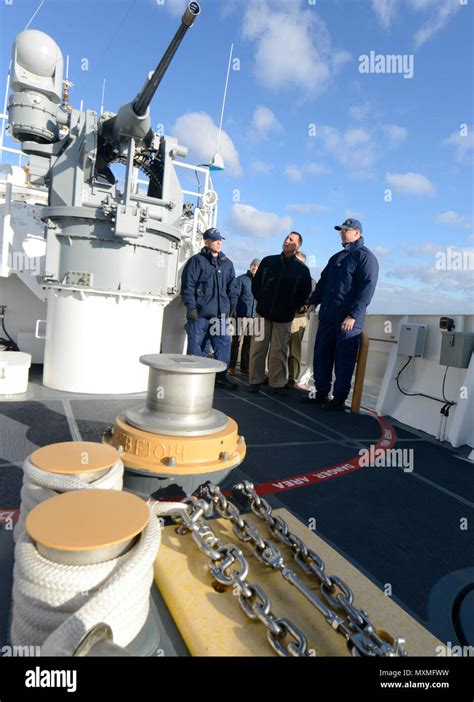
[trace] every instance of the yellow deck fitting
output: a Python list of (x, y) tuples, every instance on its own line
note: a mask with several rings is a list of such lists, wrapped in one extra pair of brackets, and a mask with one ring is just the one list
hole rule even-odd
[[(175, 526), (164, 527), (161, 548), (155, 563), (155, 580), (192, 656), (269, 656), (276, 655), (267, 641), (265, 625), (247, 619), (231, 589), (219, 593), (212, 586), (208, 567), (209, 559), (199, 551), (190, 534), (177, 535)], [(356, 606), (365, 610), (376, 627), (405, 638), (409, 656), (433, 656), (441, 642), (416, 621), (351, 564), (286, 510), (280, 509), (273, 512), (273, 516), (280, 515), (288, 524), (291, 532), (303, 539), (306, 545), (320, 554), (326, 564), (326, 572), (339, 576), (352, 587)], [(349, 656), (344, 637), (332, 630), (321, 614), (304, 599), (280, 574), (261, 565), (252, 553), (252, 548), (236, 538), (228, 520), (212, 520), (211, 525), (217, 536), (228, 542), (236, 543), (249, 563), (250, 569), (247, 581), (261, 585), (270, 598), (272, 611), (278, 616), (289, 618), (302, 630), (308, 641), (308, 646), (318, 656)], [(286, 566), (294, 569), (317, 592), (316, 581), (306, 577), (294, 563), (291, 551), (278, 541)], [(269, 535), (260, 519), (246, 514), (247, 518), (265, 538)]]
[(118, 552), (123, 552), (134, 537), (141, 533), (148, 523), (149, 511), (145, 502), (133, 494), (114, 490), (102, 490), (92, 489), (75, 491), (58, 495), (45, 501), (33, 508), (26, 518), (25, 527), (28, 534), (35, 542), (40, 553), (54, 561), (71, 563), (100, 562), (116, 556)]
[(104, 436), (104, 440), (116, 448), (123, 447), (124, 453), (120, 456), (126, 467), (144, 470), (160, 476), (200, 474), (223, 470), (237, 466), (243, 461), (246, 453), (245, 441), (239, 436), (236, 422), (229, 417), (225, 428), (215, 433), (198, 436), (163, 435), (144, 431), (127, 423), (124, 415), (119, 415), (116, 420), (113, 434)]
[(85, 441), (73, 441), (53, 444), (38, 449), (31, 454), (30, 461), (36, 467), (46, 472), (71, 475), (75, 474), (95, 472), (108, 470), (120, 460), (120, 453), (110, 445)]

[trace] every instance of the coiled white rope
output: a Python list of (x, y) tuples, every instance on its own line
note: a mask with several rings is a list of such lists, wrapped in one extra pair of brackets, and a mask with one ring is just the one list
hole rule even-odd
[(41, 656), (71, 656), (86, 633), (97, 624), (103, 622), (111, 626), (114, 642), (123, 648), (133, 640), (145, 623), (149, 610), (150, 589), (153, 581), (153, 564), (161, 542), (161, 531), (159, 523), (151, 509), (149, 523), (130, 550), (117, 558), (98, 564), (73, 566), (54, 563), (39, 554), (35, 545), (26, 532), (22, 532), (16, 544), (15, 555), (11, 641), (13, 645), (41, 646)]
[(29, 512), (38, 504), (60, 493), (84, 489), (104, 489), (121, 490), (123, 486), (123, 479), (124, 465), (120, 459), (98, 479), (94, 473), (82, 473), (78, 475), (73, 475), (53, 473), (42, 470), (33, 465), (29, 457), (23, 463), (24, 474), (21, 495), (21, 506), (19, 518), (14, 531), (14, 540), (18, 540), (20, 533), (24, 531), (24, 522)]
[(100, 564), (73, 566), (54, 563), (39, 554), (34, 543), (23, 529), (19, 536), (15, 550), (15, 557), (11, 638), (12, 645), (40, 646), (42, 656), (71, 656), (87, 632), (98, 623), (104, 622), (111, 627), (114, 643), (125, 648), (137, 635), (145, 623), (149, 610), (150, 590), (153, 579), (153, 566), (161, 541), (161, 528), (157, 517), (173, 514), (186, 508), (185, 504), (155, 502), (148, 504), (150, 515), (148, 524), (133, 547), (123, 555)]

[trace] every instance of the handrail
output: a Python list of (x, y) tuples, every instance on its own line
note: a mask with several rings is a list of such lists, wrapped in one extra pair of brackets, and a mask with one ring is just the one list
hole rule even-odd
[(369, 348), (369, 338), (365, 331), (362, 331), (356, 366), (356, 371), (351, 406), (351, 411), (354, 413), (359, 413), (360, 411), (365, 374), (367, 364), (367, 360)]
[(385, 343), (398, 344), (398, 341), (395, 339), (386, 339), (369, 337), (369, 341), (373, 341)]

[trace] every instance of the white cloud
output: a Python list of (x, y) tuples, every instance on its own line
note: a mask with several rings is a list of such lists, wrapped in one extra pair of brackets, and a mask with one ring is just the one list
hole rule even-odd
[(372, 8), (376, 15), (379, 22), (384, 29), (387, 29), (390, 25), (395, 14), (396, 4), (396, 0), (372, 0)]
[(299, 214), (322, 213), (328, 212), (331, 209), (325, 205), (320, 204), (316, 203), (304, 203), (300, 204), (291, 204), (287, 205), (287, 210), (296, 212)]
[(350, 116), (354, 119), (358, 121), (362, 121), (367, 118), (370, 113), (372, 109), (371, 105), (368, 101), (364, 103), (359, 105), (352, 105), (349, 109)]
[[(406, 264), (397, 266), (385, 273), (387, 277), (399, 280), (408, 279), (412, 279), (439, 290), (449, 292), (459, 292), (463, 293), (474, 292), (474, 281), (473, 270), (466, 265), (464, 269), (458, 270), (446, 269), (448, 270), (440, 270), (437, 266), (437, 256), (444, 255), (448, 261), (450, 256), (453, 262), (455, 251), (458, 251), (460, 256), (459, 261), (462, 262), (463, 250), (458, 249), (454, 250), (449, 254), (448, 250), (440, 249), (435, 256), (433, 256), (432, 263), (428, 263), (421, 265)], [(464, 255), (467, 264), (472, 260), (467, 249)]]
[(312, 162), (299, 166), (292, 164), (288, 165), (283, 172), (286, 177), (290, 180), (297, 182), (302, 180), (305, 172), (311, 175), (320, 175), (329, 172), (329, 169), (325, 166), (316, 162)]
[[(172, 134), (178, 139), (180, 143), (189, 148), (191, 157), (200, 163), (208, 163), (216, 150), (218, 138), (218, 128), (208, 114), (204, 112), (192, 112), (179, 116), (172, 128)], [(240, 164), (238, 152), (232, 140), (226, 132), (222, 130), (220, 144), (220, 152), (224, 159), (226, 170), (230, 175), (237, 176), (242, 175), (242, 169)]]
[(272, 173), (274, 168), (273, 164), (267, 162), (261, 161), (254, 161), (250, 163), (250, 168), (253, 173), (259, 174), (268, 175)]
[(303, 170), (294, 165), (288, 165), (284, 171), (284, 175), (289, 179), (296, 182), (303, 179)]
[(162, 4), (164, 8), (170, 12), (174, 17), (182, 16), (186, 7), (188, 3), (187, 0), (165, 0)]
[(418, 196), (429, 195), (433, 195), (435, 191), (435, 187), (427, 177), (419, 173), (408, 172), (404, 174), (386, 173), (386, 180), (393, 190), (402, 194)]
[(349, 146), (356, 146), (360, 144), (366, 144), (370, 141), (370, 137), (368, 133), (364, 129), (360, 128), (347, 129), (344, 136), (345, 143)]
[(339, 163), (347, 168), (348, 173), (352, 176), (356, 176), (371, 177), (370, 169), (373, 167), (377, 158), (376, 146), (370, 134), (365, 130), (360, 128), (354, 129), (349, 129), (343, 132), (333, 127), (323, 126), (319, 131), (325, 149), (336, 158)]
[(316, 162), (311, 162), (303, 166), (303, 171), (312, 175), (319, 175), (324, 174), (329, 172), (329, 169), (325, 166)]
[(406, 139), (407, 135), (407, 128), (392, 124), (383, 125), (383, 130), (388, 139), (389, 145), (395, 147), (401, 144)]
[(372, 247), (372, 250), (377, 256), (382, 257), (386, 256), (392, 250), (388, 247), (380, 246), (374, 246), (376, 247)]
[(283, 131), (283, 127), (276, 117), (272, 110), (265, 106), (259, 105), (255, 110), (251, 123), (251, 136), (261, 139), (266, 139), (270, 134), (274, 135)]
[(415, 247), (403, 245), (402, 250), (411, 256), (417, 257), (430, 255), (439, 251), (440, 249), (440, 245), (436, 243), (432, 242), (426, 242), (420, 246), (415, 246)]
[[(414, 36), (415, 47), (419, 48), (442, 30), (461, 7), (461, 0), (406, 0), (407, 8), (415, 11), (429, 13), (428, 19), (416, 32)], [(402, 3), (398, 0), (372, 0), (372, 8), (381, 26), (386, 29), (391, 25), (397, 11), (402, 7)]]
[(262, 239), (258, 240), (249, 236), (242, 236), (231, 234), (226, 239), (225, 253), (233, 263), (236, 272), (243, 272), (247, 270), (251, 261), (255, 258), (261, 259), (268, 255), (279, 252), (278, 247), (272, 239), (270, 247), (278, 249), (272, 251), (268, 244)]
[(419, 285), (405, 286), (390, 283), (380, 280), (377, 286), (373, 299), (369, 308), (369, 314), (400, 314), (401, 309), (406, 314), (433, 314), (434, 309), (438, 315), (466, 314), (472, 306), (469, 294), (460, 299), (448, 294), (446, 290), (432, 289), (428, 287)]
[(455, 131), (446, 139), (441, 143), (444, 145), (451, 145), (455, 147), (456, 151), (456, 155), (455, 157), (458, 162), (462, 162), (469, 157), (469, 152), (473, 150), (474, 146), (474, 133), (473, 128), (466, 125), (462, 125), (462, 129)]
[(439, 5), (441, 1), (446, 1), (444, 0), (408, 0), (408, 4), (410, 5), (412, 9), (419, 11), (430, 9)]
[(315, 96), (323, 93), (331, 84), (342, 65), (350, 59), (350, 54), (346, 51), (339, 51), (333, 48), (327, 28), (314, 9), (303, 10), (297, 2), (279, 2), (269, 3), (265, 0), (251, 0), (246, 2), (246, 8), (243, 25), (243, 35), (247, 39), (255, 42), (255, 60), (254, 71), (257, 79), (267, 87), (274, 90), (296, 87), (308, 95)]
[(240, 234), (261, 237), (277, 236), (291, 229), (292, 223), (291, 217), (281, 217), (271, 212), (263, 212), (249, 205), (235, 203), (232, 207), (229, 222), (229, 227)]
[(414, 9), (430, 9), (432, 12), (427, 22), (414, 35), (415, 47), (420, 47), (444, 28), (450, 19), (461, 8), (461, 4), (459, 0), (408, 0)]
[(469, 218), (461, 215), (454, 211), (447, 211), (437, 215), (435, 218), (435, 223), (440, 224), (446, 225), (462, 229), (471, 229), (471, 222)]

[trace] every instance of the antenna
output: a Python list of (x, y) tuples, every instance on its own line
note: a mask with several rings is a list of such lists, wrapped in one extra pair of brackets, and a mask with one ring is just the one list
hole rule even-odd
[(100, 115), (102, 115), (104, 111), (104, 103), (105, 89), (106, 79), (104, 79), (103, 82), (102, 95), (101, 102)]
[(230, 50), (228, 65), (225, 86), (222, 107), (221, 112), (219, 129), (217, 145), (217, 152), (219, 152), (220, 146), (222, 128), (224, 112), (226, 100), (228, 84), (231, 64), (234, 44), (232, 42)]
[(27, 30), (31, 24), (34, 19), (36, 15), (44, 4), (44, 0), (41, 0), (41, 2), (37, 9), (30, 19), (26, 26), (25, 25), (25, 30)]

